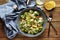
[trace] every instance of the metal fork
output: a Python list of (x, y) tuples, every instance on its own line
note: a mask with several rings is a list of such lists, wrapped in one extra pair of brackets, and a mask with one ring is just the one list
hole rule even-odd
[(57, 36), (57, 31), (54, 26), (53, 26), (51, 22), (53, 18), (52, 10), (53, 11), (52, 9), (49, 14), (48, 23), (49, 23), (48, 34), (48, 38), (50, 35), (50, 27), (52, 27)]

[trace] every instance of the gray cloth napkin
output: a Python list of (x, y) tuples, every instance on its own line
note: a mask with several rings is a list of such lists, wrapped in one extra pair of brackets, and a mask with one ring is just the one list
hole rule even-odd
[[(20, 11), (22, 11), (21, 9), (28, 8), (28, 7), (32, 7), (36, 5), (35, 3), (34, 0), (31, 0), (30, 3), (27, 5), (27, 0), (9, 0), (9, 2), (5, 4), (2, 5), (0, 5), (0, 17), (4, 22), (5, 23), (5, 27), (4, 28), (5, 28), (5, 31), (8, 38), (11, 39), (15, 37), (17, 33), (20, 32), (18, 31), (19, 29), (17, 28), (17, 24), (15, 22), (17, 20), (18, 15), (20, 13)], [(13, 7), (14, 5), (17, 5), (18, 6), (18, 11), (17, 10), (14, 12), (15, 9)], [(20, 10), (20, 11), (19, 11)], [(19, 12), (18, 12), (19, 11)]]

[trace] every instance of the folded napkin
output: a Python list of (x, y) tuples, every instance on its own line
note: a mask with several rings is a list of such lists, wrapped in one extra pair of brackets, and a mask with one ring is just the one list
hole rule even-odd
[[(29, 4), (27, 4), (27, 0), (9, 0), (9, 2), (5, 4), (1, 5), (0, 6), (0, 18), (4, 21), (5, 25), (5, 28), (4, 26), (6, 34), (9, 39), (10, 39), (14, 38), (19, 31), (17, 30), (20, 30), (16, 27), (18, 27), (16, 23), (15, 22), (17, 19), (18, 15), (20, 12), (20, 11), (23, 11), (20, 9), (22, 9), (35, 6), (36, 5), (34, 0), (31, 0)], [(15, 11), (14, 13), (15, 8), (14, 10), (13, 6), (16, 5), (18, 6), (18, 10), (20, 10), (18, 13), (18, 11)]]

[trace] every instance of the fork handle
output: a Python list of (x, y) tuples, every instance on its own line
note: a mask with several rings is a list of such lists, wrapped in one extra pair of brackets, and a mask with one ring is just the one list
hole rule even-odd
[(57, 31), (51, 23), (50, 24), (51, 26), (54, 30), (57, 36)]
[(48, 38), (50, 35), (50, 21), (49, 23), (48, 34)]

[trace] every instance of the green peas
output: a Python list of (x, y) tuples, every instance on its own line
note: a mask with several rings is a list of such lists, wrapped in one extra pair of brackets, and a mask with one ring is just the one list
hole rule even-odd
[(33, 14), (33, 10), (28, 11)]
[(30, 27), (24, 27), (24, 32), (27, 32), (28, 34), (29, 28)]
[(39, 12), (38, 11), (30, 10), (25, 12), (24, 12), (22, 16), (21, 14), (21, 18), (22, 20), (20, 22), (20, 29), (25, 33), (34, 35), (42, 31), (43, 27), (42, 23), (43, 25), (43, 18), (39, 16), (41, 16)]
[(37, 16), (39, 15), (39, 12), (35, 11), (34, 10), (34, 15)]
[(25, 17), (25, 15), (21, 15), (21, 18), (24, 19)]
[(24, 15), (27, 16), (28, 14), (28, 12), (25, 12)]

